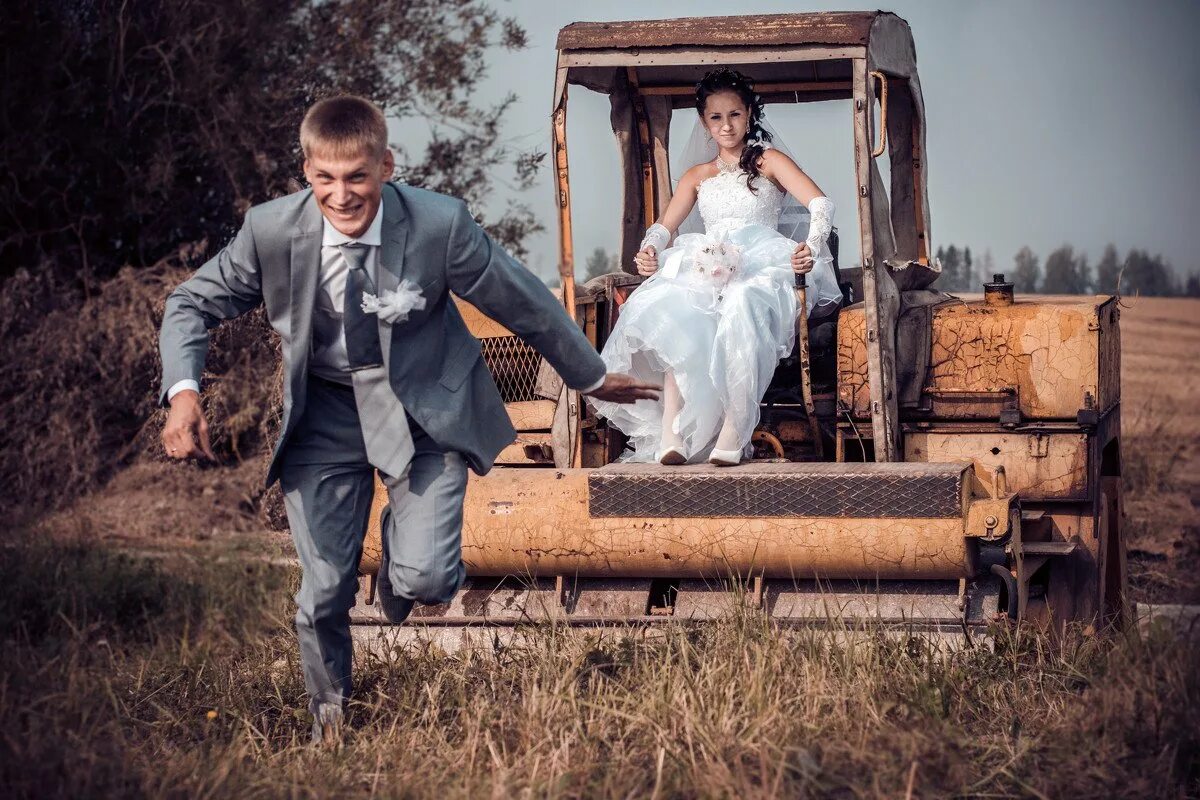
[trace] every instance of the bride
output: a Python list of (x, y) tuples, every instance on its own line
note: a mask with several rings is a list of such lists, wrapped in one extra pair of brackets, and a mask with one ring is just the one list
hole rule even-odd
[[(832, 227), (833, 204), (787, 154), (770, 145), (774, 137), (763, 122), (763, 108), (750, 80), (736, 71), (723, 69), (708, 73), (697, 87), (696, 104), (700, 119), (688, 149), (694, 151), (691, 161), (662, 217), (648, 229), (635, 258), (639, 274), (650, 276), (628, 298), (601, 354), (609, 369), (663, 385), (662, 399), (623, 405), (591, 400), (596, 411), (628, 436), (631, 449), (621, 459), (675, 465), (704, 460), (726, 467), (740, 463), (759, 418), (759, 405), (779, 360), (793, 350), (797, 309), (793, 274), (807, 274), (809, 312), (822, 313), (841, 301), (827, 244)], [(811, 220), (806, 241), (798, 243), (777, 231), (785, 200), (807, 207)], [(705, 233), (679, 233), (696, 205), (705, 225)]]

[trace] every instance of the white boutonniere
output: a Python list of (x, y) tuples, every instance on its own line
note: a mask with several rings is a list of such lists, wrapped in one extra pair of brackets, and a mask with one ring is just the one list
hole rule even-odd
[(404, 322), (410, 311), (425, 309), (426, 301), (417, 285), (407, 279), (402, 281), (397, 290), (386, 290), (379, 296), (364, 292), (361, 307), (364, 312), (377, 314), (380, 319), (388, 323)]

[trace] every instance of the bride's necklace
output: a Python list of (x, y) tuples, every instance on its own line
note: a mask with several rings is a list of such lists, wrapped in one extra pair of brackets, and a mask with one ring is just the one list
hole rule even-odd
[(740, 170), (739, 164), (727, 162), (718, 154), (715, 162), (719, 173), (730, 173), (738, 171)]

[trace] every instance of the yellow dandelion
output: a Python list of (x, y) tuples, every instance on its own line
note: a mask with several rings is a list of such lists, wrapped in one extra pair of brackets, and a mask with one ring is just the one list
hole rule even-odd
[(216, 710), (210, 710), (206, 712), (206, 718), (209, 720), (217, 719), (218, 713)]

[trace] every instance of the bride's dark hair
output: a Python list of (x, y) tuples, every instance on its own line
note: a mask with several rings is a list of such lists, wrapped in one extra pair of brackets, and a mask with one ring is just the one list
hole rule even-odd
[(748, 174), (748, 188), (754, 193), (753, 181), (760, 175), (758, 163), (766, 149), (763, 143), (769, 143), (773, 137), (762, 125), (764, 112), (761, 100), (754, 90), (753, 80), (739, 72), (727, 67), (708, 72), (696, 86), (696, 108), (699, 115), (703, 118), (708, 97), (718, 92), (733, 91), (748, 108), (750, 118), (745, 140), (745, 145), (739, 161), (739, 167)]

